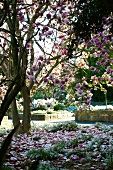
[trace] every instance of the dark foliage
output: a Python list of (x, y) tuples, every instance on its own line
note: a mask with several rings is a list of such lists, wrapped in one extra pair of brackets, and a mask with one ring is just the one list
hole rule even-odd
[[(77, 21), (74, 20), (73, 23), (72, 23), (75, 29), (75, 33), (82, 38), (86, 39), (86, 40), (90, 38), (92, 32), (93, 33), (97, 33), (98, 31), (102, 31), (103, 27), (102, 28), (102, 23), (105, 22), (105, 17), (107, 17), (111, 15), (111, 12), (113, 12), (113, 1), (111, 0), (78, 0), (78, 4), (76, 4), (77, 7), (80, 12), (80, 15), (78, 15)], [(112, 26), (111, 31), (113, 34), (113, 28)], [(76, 15), (73, 12), (72, 16)], [(113, 22), (112, 23), (113, 25)]]

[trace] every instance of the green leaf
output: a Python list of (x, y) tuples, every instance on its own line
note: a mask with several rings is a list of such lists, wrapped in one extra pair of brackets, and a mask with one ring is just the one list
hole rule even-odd
[(88, 87), (92, 87), (94, 86), (90, 83), (88, 83)]

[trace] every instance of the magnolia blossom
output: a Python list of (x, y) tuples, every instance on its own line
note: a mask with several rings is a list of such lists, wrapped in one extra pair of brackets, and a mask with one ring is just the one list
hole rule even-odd
[(92, 71), (96, 71), (96, 68), (93, 66), (92, 65), (89, 69)]
[(44, 57), (43, 56), (39, 56), (38, 60), (39, 60), (43, 61)]
[(96, 75), (92, 76), (91, 75), (91, 80), (97, 80), (97, 79)]
[(110, 77), (111, 78), (109, 74), (105, 73), (102, 75), (102, 79), (106, 81), (110, 81)]
[(44, 83), (47, 83), (48, 81), (48, 79), (47, 78), (43, 78)]
[(111, 70), (110, 66), (107, 66), (106, 71), (106, 72), (110, 73), (111, 71)]
[(87, 104), (90, 104), (91, 102), (91, 98), (92, 100), (91, 96), (88, 96), (87, 99)]
[(66, 85), (62, 85), (61, 88), (62, 91), (64, 91), (66, 87), (64, 86)]
[(80, 89), (79, 88), (76, 92), (77, 95), (79, 96), (83, 96), (84, 95), (84, 91)]
[(34, 71), (37, 71), (38, 70), (38, 66), (34, 65), (30, 68)]
[(87, 81), (84, 80), (83, 83), (83, 85), (88, 85)]
[(28, 79), (31, 81), (34, 81), (35, 83), (35, 76), (31, 75), (28, 75)]
[(88, 66), (83, 58), (79, 58), (79, 56), (76, 60), (76, 66), (79, 68), (81, 68), (86, 69), (84, 68), (88, 69)]
[(76, 84), (76, 88), (80, 89), (84, 86), (82, 84), (78, 83)]
[(54, 83), (55, 85), (60, 84), (59, 78), (58, 80), (57, 77), (54, 81)]
[(53, 80), (54, 78), (54, 74), (50, 74), (49, 77), (50, 80)]

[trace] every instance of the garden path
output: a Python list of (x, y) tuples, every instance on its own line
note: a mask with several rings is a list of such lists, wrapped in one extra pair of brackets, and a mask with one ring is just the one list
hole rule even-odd
[[(48, 126), (46, 125), (52, 126), (59, 123), (63, 123), (69, 121), (75, 121), (75, 117), (71, 117), (62, 119), (57, 120), (45, 121), (31, 121), (31, 126), (34, 128), (44, 126)], [(85, 126), (90, 126), (95, 124), (97, 122), (91, 123), (93, 122), (77, 122), (78, 125)], [(8, 120), (8, 124), (6, 126), (5, 124), (5, 128), (13, 127), (12, 120)], [(107, 125), (113, 126), (113, 123), (103, 123)]]

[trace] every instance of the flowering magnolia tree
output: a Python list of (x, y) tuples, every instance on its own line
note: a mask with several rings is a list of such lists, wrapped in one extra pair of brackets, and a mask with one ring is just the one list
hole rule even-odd
[[(8, 7), (7, 13), (3, 13), (3, 21), (1, 25), (0, 32), (0, 39), (1, 43), (0, 47), (1, 51), (0, 57), (1, 73), (1, 95), (2, 97), (0, 111), (0, 122), (11, 104), (12, 108), (13, 118), (14, 127), (20, 123), (15, 98), (19, 91), (21, 92), (23, 99), (23, 119), (22, 126), (24, 132), (28, 131), (30, 127), (30, 119), (31, 115), (30, 106), (30, 92), (35, 84), (37, 87), (41, 86), (45, 86), (45, 83), (50, 82), (54, 85), (59, 85), (62, 91), (65, 89), (65, 84), (68, 80), (60, 77), (60, 73), (57, 75), (58, 69), (54, 70), (56, 67), (59, 68), (59, 64), (67, 60), (69, 60), (70, 56), (69, 47), (71, 44), (71, 40), (73, 37), (73, 31), (69, 17), (72, 11), (73, 3), (61, 1), (48, 1), (50, 0), (42, 1), (15, 1), (17, 0), (9, 2)], [(5, 2), (0, 2), (0, 9), (5, 12)], [(74, 51), (73, 57), (75, 57), (78, 51)], [(5, 88), (5, 93), (2, 93), (4, 86)]]

